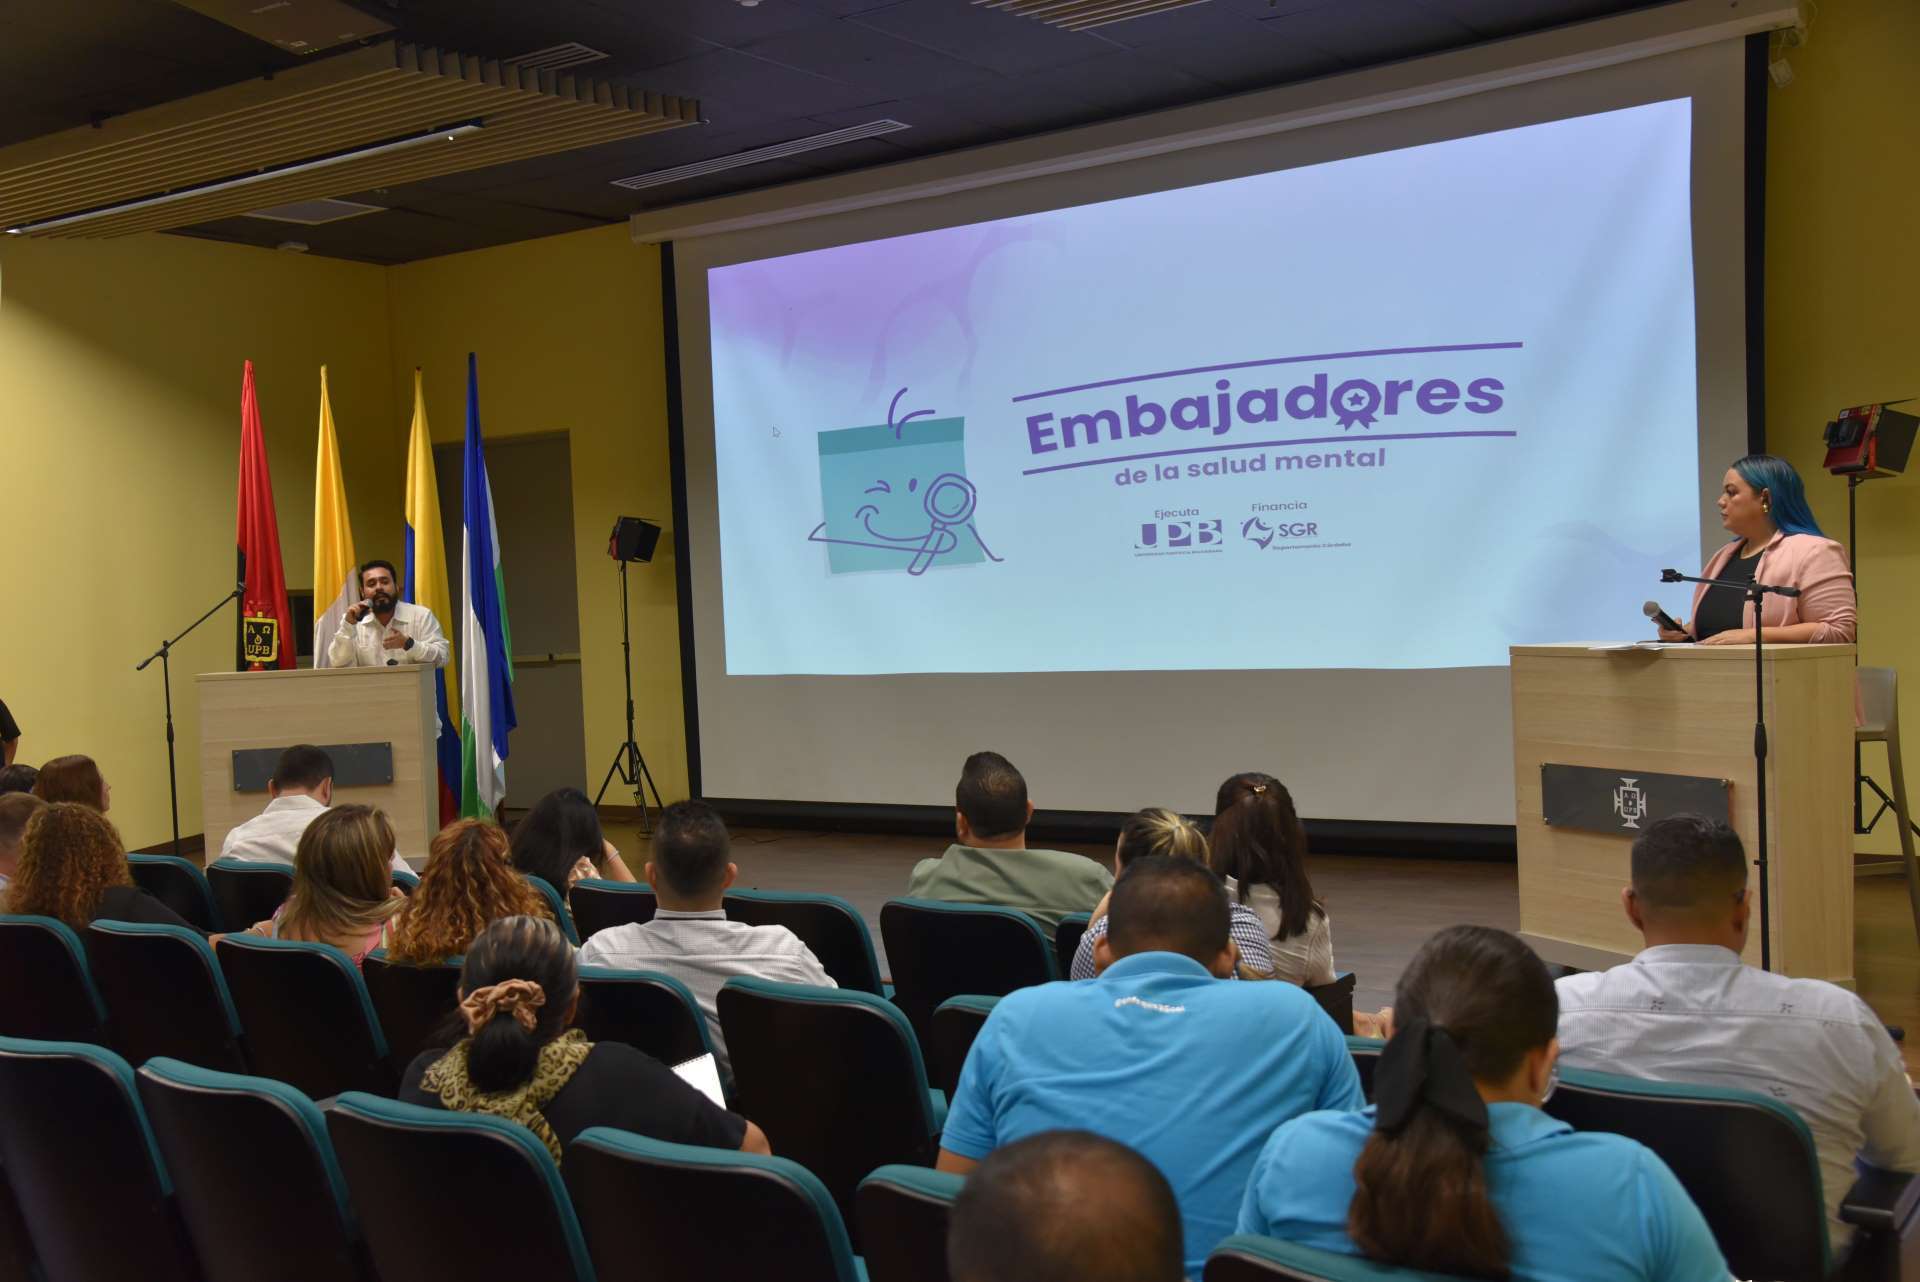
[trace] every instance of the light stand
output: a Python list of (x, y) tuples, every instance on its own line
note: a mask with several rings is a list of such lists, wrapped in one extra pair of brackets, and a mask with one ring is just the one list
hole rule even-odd
[(175, 731), (171, 708), (169, 657), (171, 649), (230, 601), (241, 600), (244, 596), (246, 583), (243, 578), (233, 590), (170, 640), (163, 641), (155, 652), (136, 666), (136, 672), (143, 671), (157, 658), (161, 661), (163, 677), (163, 694), (165, 706), (165, 729), (172, 818), (172, 854), (181, 856), (181, 846), (175, 754)]
[(1768, 830), (1766, 765), (1769, 749), (1764, 717), (1764, 686), (1763, 617), (1764, 597), (1770, 593), (1787, 597), (1798, 597), (1801, 593), (1799, 588), (1686, 576), (1673, 569), (1664, 569), (1660, 580), (1665, 583), (1686, 582), (1739, 589), (1754, 608), (1754, 664), (1756, 711), (1753, 745), (1756, 768), (1757, 850), (1754, 862), (1758, 871), (1761, 942), (1761, 969), (1771, 971), (1770, 892), (1770, 852)]
[(660, 794), (634, 738), (635, 717), (631, 678), (631, 650), (628, 601), (627, 560), (619, 559), (623, 663), (626, 693), (625, 712), (625, 739), (618, 749), (594, 801), (596, 808), (616, 775), (632, 790), (640, 817), (640, 832), (642, 836), (650, 834), (650, 824), (642, 784), (651, 789), (656, 809), (665, 809)]

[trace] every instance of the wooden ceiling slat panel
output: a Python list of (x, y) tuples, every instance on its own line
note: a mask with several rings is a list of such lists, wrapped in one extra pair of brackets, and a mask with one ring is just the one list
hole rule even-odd
[(974, 4), (1029, 17), (1041, 22), (1071, 30), (1082, 30), (1092, 26), (1190, 6), (1206, 0), (973, 0)]
[(430, 141), (395, 152), (114, 214), (35, 234), (91, 238), (178, 227), (286, 202), (436, 177), (696, 123), (698, 103), (427, 47), (387, 44), (303, 65), (274, 78), (221, 89), (108, 121), (101, 129), (82, 128), (0, 150), (0, 225), (29, 223), (220, 181), (478, 118), (486, 127), (441, 148)]

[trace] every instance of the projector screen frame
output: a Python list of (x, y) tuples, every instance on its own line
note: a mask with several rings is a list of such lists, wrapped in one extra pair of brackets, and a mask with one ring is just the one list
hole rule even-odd
[[(685, 416), (674, 239), (661, 239), (659, 245), (670, 470), (675, 530), (675, 566), (689, 795), (703, 797), (735, 825), (934, 836), (951, 834), (953, 809), (945, 806), (741, 797), (704, 797)], [(1743, 47), (1743, 256), (1746, 437), (1750, 453), (1765, 451), (1764, 344), (1764, 255), (1769, 35), (1763, 31), (1740, 37)], [(1410, 857), (1512, 860), (1516, 844), (1513, 824), (1303, 818), (1314, 850), (1324, 853), (1384, 853)], [(1110, 842), (1126, 815), (1117, 811), (1048, 809), (1037, 811), (1030, 831), (1041, 840)]]

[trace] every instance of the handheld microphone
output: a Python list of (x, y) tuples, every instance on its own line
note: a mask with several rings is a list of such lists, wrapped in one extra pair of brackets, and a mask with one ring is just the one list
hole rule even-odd
[(1683, 627), (1664, 611), (1656, 601), (1649, 600), (1643, 604), (1643, 612), (1647, 618), (1666, 630), (1678, 632), (1684, 632)]

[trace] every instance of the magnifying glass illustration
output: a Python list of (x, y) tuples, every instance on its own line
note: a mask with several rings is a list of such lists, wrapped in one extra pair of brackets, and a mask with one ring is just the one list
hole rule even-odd
[(924, 493), (923, 506), (930, 520), (930, 528), (907, 570), (913, 577), (923, 574), (936, 557), (957, 548), (958, 538), (951, 530), (971, 520), (977, 501), (977, 491), (966, 477), (953, 473), (943, 473), (928, 484)]

